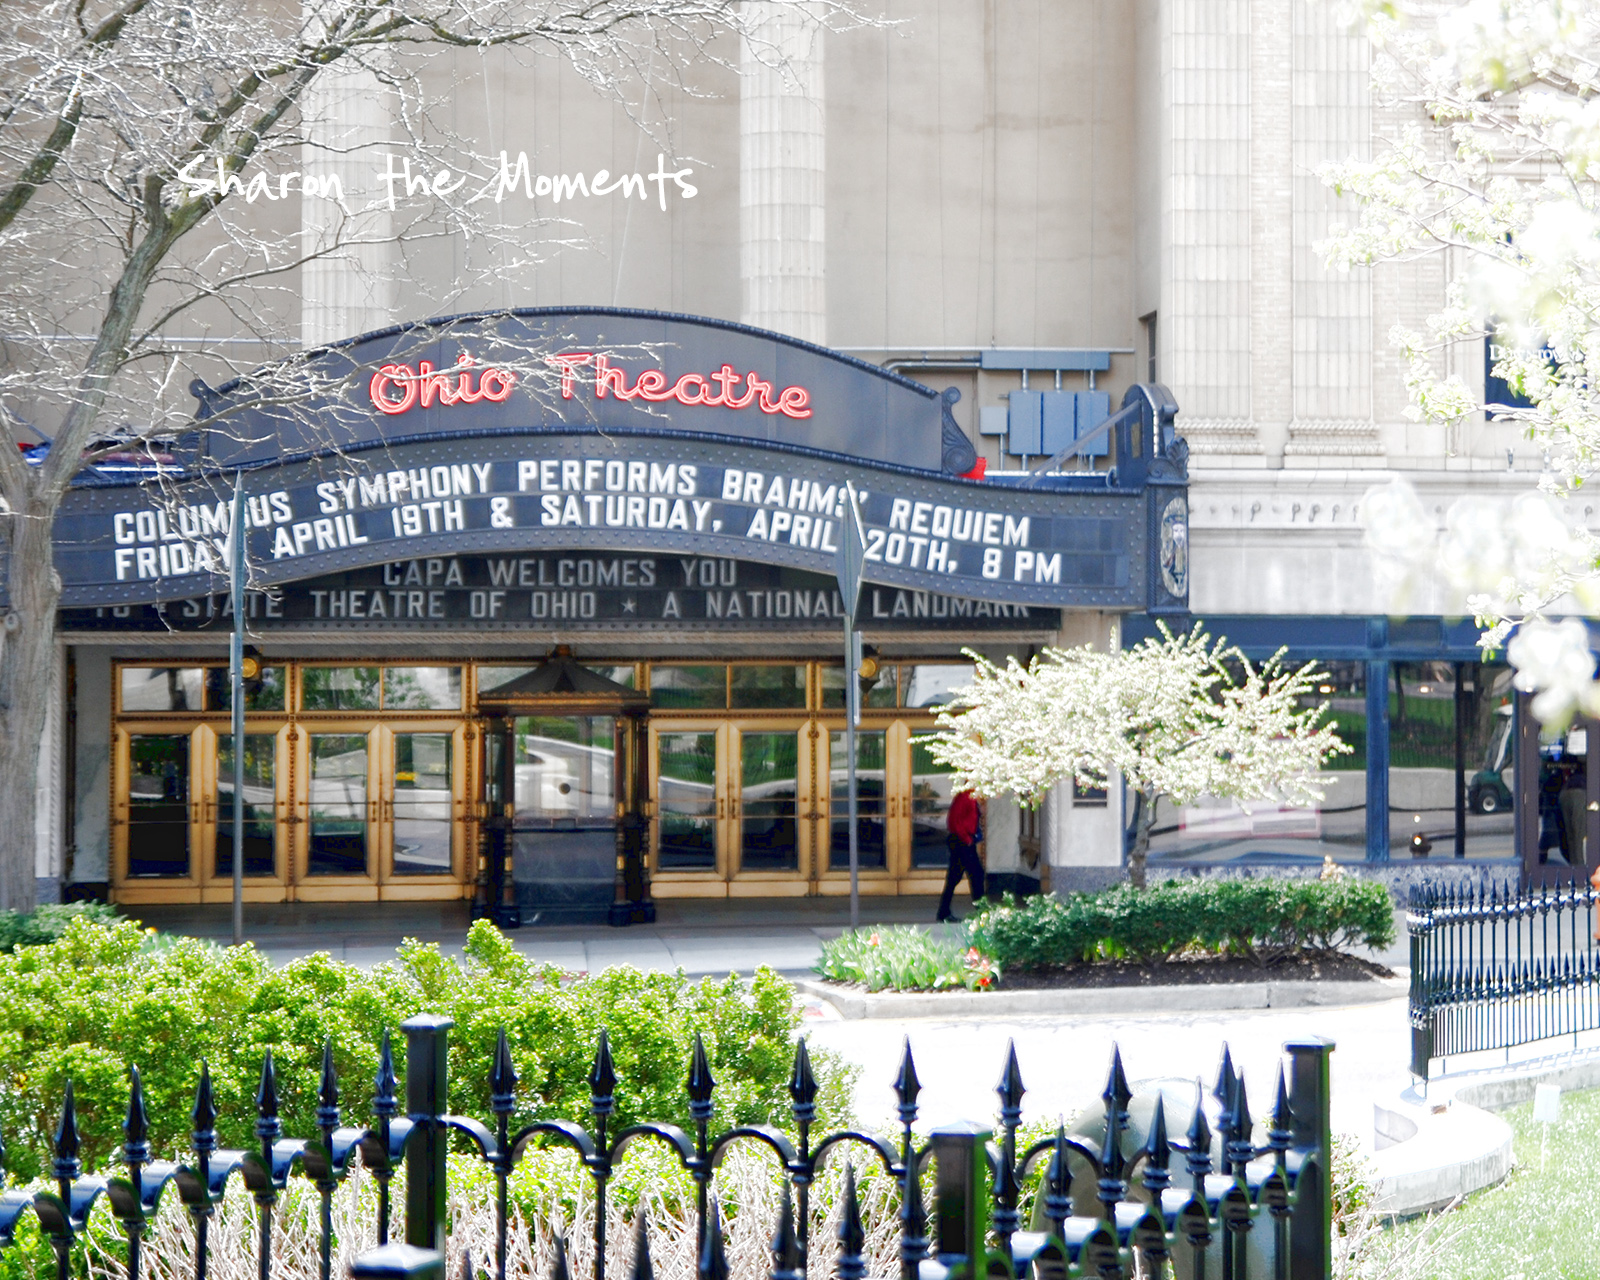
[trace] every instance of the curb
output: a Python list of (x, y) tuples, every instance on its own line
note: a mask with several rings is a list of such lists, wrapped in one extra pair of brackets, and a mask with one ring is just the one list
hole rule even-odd
[(796, 979), (796, 989), (833, 1007), (842, 1019), (956, 1018), (1217, 1011), (1373, 1004), (1401, 998), (1408, 992), (1405, 978), (1358, 982), (1301, 980), (1297, 981), (981, 992), (906, 992), (870, 993), (843, 989), (814, 979)]

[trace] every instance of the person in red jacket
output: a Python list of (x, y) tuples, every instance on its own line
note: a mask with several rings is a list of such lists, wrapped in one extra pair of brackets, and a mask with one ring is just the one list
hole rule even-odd
[(947, 815), (947, 843), (949, 851), (948, 868), (936, 918), (940, 922), (955, 919), (951, 909), (953, 893), (963, 876), (967, 878), (973, 901), (984, 896), (984, 870), (975, 846), (983, 837), (979, 802), (970, 790), (963, 790), (953, 797)]

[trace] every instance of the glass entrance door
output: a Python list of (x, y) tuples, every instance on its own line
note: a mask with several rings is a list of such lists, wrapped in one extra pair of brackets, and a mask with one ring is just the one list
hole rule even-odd
[[(287, 810), (282, 787), (286, 774), (280, 757), (284, 747), (280, 731), (247, 732), (244, 739), (244, 824), (243, 894), (247, 901), (280, 901), (285, 898), (291, 824), (286, 822)], [(203, 799), (199, 835), (202, 902), (231, 901), (234, 842), (233, 826), (234, 758), (232, 735), (206, 726), (197, 733), (196, 776)]]
[(147, 731), (141, 726), (129, 726), (119, 743), (118, 802), (113, 813), (115, 870), (133, 892), (126, 900), (150, 901), (140, 890), (166, 891), (197, 884), (194, 854), (200, 811), (193, 798), (192, 756), (194, 733), (164, 726)]
[(304, 733), (300, 794), (295, 798), (305, 839), (298, 856), (295, 897), (302, 900), (437, 899), (461, 895), (467, 812), (463, 725), (436, 723), (324, 724)]

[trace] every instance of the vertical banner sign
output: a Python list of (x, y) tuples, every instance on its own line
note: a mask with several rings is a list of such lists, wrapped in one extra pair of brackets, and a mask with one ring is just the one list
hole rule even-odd
[(848, 838), (850, 877), (850, 917), (852, 930), (859, 928), (859, 870), (856, 730), (859, 722), (861, 646), (854, 622), (861, 590), (866, 550), (857, 494), (852, 481), (845, 484), (846, 504), (839, 555), (838, 575), (844, 608), (847, 779), (848, 802)]

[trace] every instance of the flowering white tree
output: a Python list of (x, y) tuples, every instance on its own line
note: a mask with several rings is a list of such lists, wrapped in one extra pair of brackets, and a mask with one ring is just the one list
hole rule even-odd
[(935, 759), (954, 767), (954, 785), (985, 796), (1013, 793), (1027, 806), (1037, 805), (1054, 784), (1075, 779), (1084, 786), (1103, 787), (1117, 773), (1136, 794), (1135, 833), (1128, 864), (1131, 883), (1142, 889), (1157, 798), (1164, 795), (1175, 805), (1191, 804), (1201, 797), (1302, 805), (1323, 799), (1321, 767), (1326, 758), (1352, 750), (1338, 738), (1325, 703), (1307, 705), (1325, 675), (1310, 664), (1289, 671), (1279, 653), (1258, 667), (1224, 640), (1213, 641), (1199, 628), (1177, 637), (1163, 625), (1161, 639), (1150, 638), (1129, 650), (1047, 649), (1024, 668), (1012, 657), (1003, 669), (975, 654), (976, 676), (938, 716), (939, 732), (922, 739)]
[[(1539, 691), (1535, 714), (1559, 722), (1579, 708), (1600, 714), (1600, 691), (1582, 624), (1549, 622), (1547, 613), (1593, 612), (1600, 601), (1600, 543), (1561, 507), (1600, 465), (1600, 42), (1600, 7), (1591, 0), (1361, 0), (1373, 51), (1373, 93), (1410, 114), (1413, 122), (1371, 159), (1328, 166), (1324, 179), (1359, 202), (1359, 222), (1324, 245), (1330, 263), (1347, 266), (1449, 254), (1452, 278), (1444, 307), (1419, 331), (1398, 327), (1390, 335), (1406, 358), (1412, 415), (1448, 425), (1485, 411), (1517, 421), (1549, 461), (1539, 488), (1509, 502), (1470, 496), (1454, 505), (1441, 535), (1409, 487), (1397, 482), (1370, 492), (1362, 505), (1370, 549), (1400, 576), (1416, 570), (1438, 574), (1464, 596), (1486, 630), (1485, 647), (1506, 647), (1520, 688)], [(1494, 337), (1494, 373), (1533, 406), (1484, 405), (1459, 376), (1440, 376), (1441, 354), (1455, 343), (1479, 344)]]
[[(790, 65), (777, 31), (874, 22), (846, 0), (120, 0), (44, 0), (14, 7), (0, 27), (0, 550), (6, 607), (0, 647), (0, 910), (34, 903), (35, 778), (51, 690), (60, 581), (53, 566), (52, 529), (60, 503), (79, 472), (111, 452), (136, 452), (185, 429), (194, 409), (182, 390), (195, 375), (249, 374), (252, 393), (284, 402), (354, 389), (317, 384), (320, 365), (298, 346), (302, 292), (311, 273), (342, 259), (371, 298), (399, 292), (441, 313), (483, 278), (506, 278), (540, 258), (539, 238), (504, 222), (484, 196), (498, 168), (483, 142), (453, 129), (454, 107), (488, 91), (485, 58), (539, 53), (642, 121), (642, 101), (657, 104), (648, 127), (671, 134), (663, 103), (670, 91), (705, 94), (690, 70), (737, 74), (743, 61), (782, 70)], [(404, 154), (409, 214), (333, 181), (385, 166), (380, 147)], [(453, 268), (431, 296), (407, 268), (405, 246), (433, 241)], [(48, 456), (18, 451), (49, 436)], [(524, 383), (541, 373), (532, 352)]]

